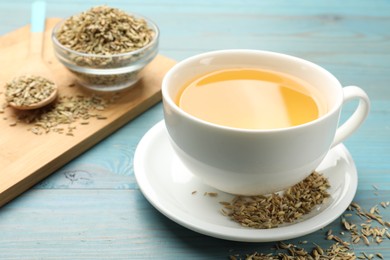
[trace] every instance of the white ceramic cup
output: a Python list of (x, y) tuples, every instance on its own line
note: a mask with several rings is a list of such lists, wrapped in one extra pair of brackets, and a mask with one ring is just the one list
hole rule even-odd
[[(178, 63), (167, 73), (163, 80), (162, 87), (164, 117), (170, 141), (175, 152), (188, 169), (205, 183), (222, 191), (234, 194), (247, 195), (266, 194), (283, 190), (301, 181), (316, 169), (331, 148), (341, 142), (350, 135), (362, 124), (369, 112), (370, 104), (368, 96), (361, 88), (354, 86), (343, 87), (333, 75), (321, 67), (306, 60), (278, 53), (254, 50), (221, 50), (193, 56)], [(220, 69), (240, 67), (266, 69), (282, 72), (301, 78), (319, 90), (329, 109), (326, 113), (316, 120), (297, 126), (267, 130), (250, 130), (234, 128), (210, 123), (195, 117), (183, 111), (174, 101), (184, 84), (200, 75)], [(339, 120), (342, 106), (346, 102), (356, 98), (359, 102), (356, 109), (348, 119), (339, 127)]]

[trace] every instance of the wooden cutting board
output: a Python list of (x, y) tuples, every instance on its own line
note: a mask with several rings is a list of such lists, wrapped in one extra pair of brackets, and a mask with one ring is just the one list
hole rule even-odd
[[(27, 130), (31, 125), (19, 123), (15, 126), (9, 126), (14, 120), (16, 111), (7, 107), (0, 117), (0, 207), (55, 171), (66, 163), (91, 147), (120, 127), (161, 100), (161, 81), (166, 72), (174, 65), (174, 61), (159, 55), (142, 71), (142, 79), (132, 88), (115, 95), (119, 97), (103, 111), (98, 112), (108, 118), (103, 120), (91, 119), (88, 125), (77, 123), (71, 124), (77, 127), (73, 132), (74, 136), (50, 132), (46, 134), (36, 135)], [(0, 37), (0, 105), (4, 104), (4, 84), (17, 72), (17, 68), (21, 66), (21, 62), (27, 55), (29, 39), (29, 25)], [(43, 57), (52, 71), (55, 80), (59, 87), (60, 95), (79, 95), (88, 96), (96, 93), (90, 92), (77, 85), (73, 76), (55, 58), (50, 37), (52, 28), (60, 19), (51, 18), (46, 20), (46, 26)], [(108, 100), (113, 93), (103, 95)]]

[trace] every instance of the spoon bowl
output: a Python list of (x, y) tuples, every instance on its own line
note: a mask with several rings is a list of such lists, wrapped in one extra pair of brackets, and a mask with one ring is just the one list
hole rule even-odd
[(27, 105), (19, 105), (12, 102), (9, 102), (9, 105), (14, 108), (20, 110), (31, 110), (40, 108), (50, 104), (51, 103), (57, 98), (58, 94), (58, 89), (55, 84), (55, 87), (51, 94), (47, 97), (39, 102)]

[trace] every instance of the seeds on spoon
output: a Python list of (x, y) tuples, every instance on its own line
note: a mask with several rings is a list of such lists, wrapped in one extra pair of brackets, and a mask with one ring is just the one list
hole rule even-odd
[(55, 83), (45, 78), (40, 76), (30, 75), (24, 75), (18, 77), (14, 79), (10, 82), (6, 83), (5, 88), (5, 95), (7, 103), (12, 105), (21, 107), (24, 106), (29, 106), (40, 102), (48, 98), (55, 90)]

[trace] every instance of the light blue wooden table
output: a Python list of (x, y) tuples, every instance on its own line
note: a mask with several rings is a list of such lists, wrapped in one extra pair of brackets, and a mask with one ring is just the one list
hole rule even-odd
[[(372, 101), (372, 110), (365, 124), (345, 144), (355, 160), (359, 178), (359, 183), (355, 201), (367, 209), (383, 201), (390, 201), (390, 1), (385, 0), (317, 1), (238, 0), (212, 1), (147, 0), (143, 1), (122, 0), (106, 1), (49, 0), (47, 7), (48, 17), (67, 17), (95, 5), (108, 3), (125, 10), (140, 13), (154, 20), (161, 28), (161, 40), (160, 53), (173, 59), (180, 60), (198, 53), (217, 49), (246, 48), (275, 51), (302, 57), (323, 66), (339, 78), (343, 85), (355, 84), (361, 86), (369, 95)], [(269, 252), (274, 243), (252, 243), (232, 242), (205, 236), (189, 230), (168, 219), (151, 206), (139, 190), (133, 172), (133, 155), (138, 142), (148, 129), (163, 118), (162, 105), (158, 104), (104, 140), (57, 171), (51, 176), (0, 209), (0, 259), (227, 259), (229, 255), (257, 252)], [(0, 0), (0, 36), (29, 23), (30, 0)], [(313, 247), (312, 241), (326, 248), (332, 242), (325, 239), (328, 228), (335, 233), (343, 232), (339, 218), (327, 227), (307, 236), (288, 241), (297, 244), (301, 241), (310, 241), (304, 246), (309, 249)], [(390, 259), (390, 239), (385, 239), (380, 245), (373, 243), (369, 246), (359, 243), (352, 246), (357, 255), (381, 253), (385, 259)], [(383, 218), (390, 222), (390, 208), (379, 207)], [(343, 119), (352, 110), (352, 106), (343, 110)]]

